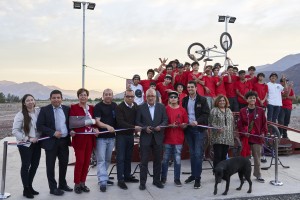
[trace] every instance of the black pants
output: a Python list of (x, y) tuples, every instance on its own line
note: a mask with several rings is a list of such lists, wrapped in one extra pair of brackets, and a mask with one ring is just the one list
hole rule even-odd
[(32, 183), (38, 167), (39, 165), (41, 154), (41, 148), (39, 143), (33, 143), (29, 146), (31, 147), (22, 146), (18, 146), (19, 151), (21, 159), (22, 164), (21, 165), (21, 172), (20, 170), (21, 175), (22, 183), (24, 187), (27, 187), (32, 186)]
[(214, 144), (213, 147), (214, 153), (214, 157), (213, 164), (214, 168), (216, 167), (218, 163), (224, 160), (226, 160), (226, 156), (228, 152), (229, 146), (230, 145), (220, 144)]
[(232, 112), (239, 112), (239, 104), (237, 100), (237, 97), (229, 97), (228, 100), (229, 100), (230, 108)]
[(117, 162), (117, 177), (118, 181), (119, 181), (130, 178), (131, 172), (131, 162), (134, 144), (134, 136), (132, 135), (127, 135), (117, 134), (116, 137), (116, 148), (117, 158), (116, 156)]
[[(284, 126), (288, 126), (290, 122), (291, 110), (292, 112), (292, 110), (285, 108), (281, 108), (278, 118), (278, 123), (284, 125)], [(279, 128), (280, 133), (283, 138), (287, 138), (287, 130), (285, 129)]]
[(65, 180), (66, 175), (68, 162), (69, 156), (68, 140), (65, 138), (61, 138), (57, 140), (56, 141), (56, 142), (52, 150), (45, 150), (46, 156), (46, 165), (48, 182), (50, 190), (53, 190), (57, 188), (57, 183), (55, 179), (55, 167), (56, 157), (58, 157), (59, 163), (59, 186), (62, 187), (66, 185), (67, 185), (66, 178)]
[(140, 184), (145, 184), (147, 180), (148, 165), (149, 157), (152, 150), (153, 162), (153, 182), (157, 182), (160, 181), (161, 170), (162, 150), (162, 144), (156, 144), (154, 137), (152, 137), (152, 140), (150, 145), (141, 145), (140, 148), (141, 161), (140, 170)]

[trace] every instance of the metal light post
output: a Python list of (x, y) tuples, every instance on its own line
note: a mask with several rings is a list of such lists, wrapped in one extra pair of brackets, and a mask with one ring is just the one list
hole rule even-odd
[(92, 10), (95, 8), (96, 4), (91, 2), (85, 2), (73, 1), (73, 8), (76, 9), (81, 9), (81, 4), (83, 8), (83, 39), (82, 56), (82, 88), (84, 88), (85, 84), (85, 15), (86, 3), (87, 5), (87, 9)]
[[(236, 19), (236, 17), (225, 15), (227, 16), (223, 15), (219, 15), (218, 22), (225, 22), (225, 32), (229, 32), (227, 31), (228, 29), (228, 23), (234, 23)], [(227, 51), (225, 51), (225, 56), (227, 59)], [(225, 35), (226, 39), (227, 39), (227, 38)]]

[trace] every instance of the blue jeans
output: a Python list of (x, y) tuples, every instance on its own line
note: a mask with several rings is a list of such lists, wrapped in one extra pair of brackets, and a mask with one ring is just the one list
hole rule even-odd
[(190, 159), (191, 165), (191, 176), (195, 178), (196, 179), (201, 179), (202, 167), (203, 158), (204, 150), (204, 143), (206, 135), (206, 132), (200, 132), (198, 128), (199, 127), (188, 127), (185, 131), (185, 138), (189, 146)]
[(276, 106), (268, 104), (267, 107), (267, 120), (270, 121), (275, 122), (275, 124), (277, 120), (280, 112), (281, 107), (280, 106)]
[(175, 158), (174, 161), (174, 180), (176, 179), (180, 179), (181, 167), (181, 157), (182, 145), (178, 145), (164, 144), (164, 152), (163, 156), (162, 167), (161, 178), (167, 178), (168, 169), (169, 165), (169, 161), (171, 157)]
[(98, 183), (101, 185), (106, 185), (109, 177), (107, 171), (109, 166), (111, 162), (111, 158), (113, 149), (115, 144), (115, 138), (97, 138), (96, 143), (96, 149), (97, 165), (97, 169)]
[(117, 162), (117, 177), (118, 181), (124, 180), (125, 179), (129, 179), (131, 175), (131, 162), (134, 144), (134, 136), (132, 135), (117, 134), (116, 137), (116, 146), (117, 158), (116, 156)]
[[(278, 117), (278, 123), (284, 125), (284, 126), (288, 126), (290, 122), (291, 111), (293, 111), (286, 108), (281, 108), (280, 113)], [(279, 128), (280, 133), (283, 138), (286, 138), (287, 136), (287, 130), (285, 129)]]

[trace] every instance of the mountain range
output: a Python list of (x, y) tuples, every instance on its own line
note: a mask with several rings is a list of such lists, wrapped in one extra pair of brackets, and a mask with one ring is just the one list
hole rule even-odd
[[(3, 80), (5, 81), (0, 81), (0, 92), (3, 92), (6, 96), (8, 93), (22, 97), (26, 93), (30, 93), (34, 95), (36, 99), (44, 100), (49, 99), (50, 92), (54, 89), (58, 89), (62, 91), (64, 98), (69, 99), (77, 99), (75, 90), (66, 90), (59, 88), (55, 86), (46, 86), (41, 84), (37, 82), (32, 82), (16, 83), (11, 81), (7, 81)], [(283, 73), (289, 80), (294, 82), (294, 90), (296, 95), (300, 95), (300, 80), (299, 76), (300, 72), (300, 53), (298, 54), (291, 54), (284, 57), (280, 59), (272, 64), (267, 64), (259, 66), (256, 66), (256, 73), (263, 72), (265, 75), (265, 81), (268, 82), (269, 76), (272, 72), (276, 72), (280, 78)], [(102, 91), (89, 90), (90, 94), (89, 97), (93, 99), (102, 97)], [(123, 98), (123, 92), (115, 95), (114, 94), (114, 98)]]

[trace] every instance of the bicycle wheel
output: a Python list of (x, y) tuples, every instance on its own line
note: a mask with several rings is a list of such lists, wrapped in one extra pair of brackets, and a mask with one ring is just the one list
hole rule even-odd
[(274, 143), (274, 137), (278, 137), (278, 143), (280, 143), (281, 136), (279, 130), (276, 126), (269, 124), (268, 125), (268, 133), (266, 137), (268, 137), (265, 140), (265, 144), (269, 147), (273, 147)]
[(192, 43), (188, 48), (187, 53), (189, 58), (193, 60), (193, 57), (192, 59), (191, 54), (195, 56), (195, 57), (198, 61), (202, 60), (205, 56), (206, 50), (205, 52), (205, 47), (200, 43)]
[(232, 46), (232, 39), (231, 35), (227, 32), (223, 32), (220, 37), (220, 44), (223, 50), (226, 52), (230, 50)]

